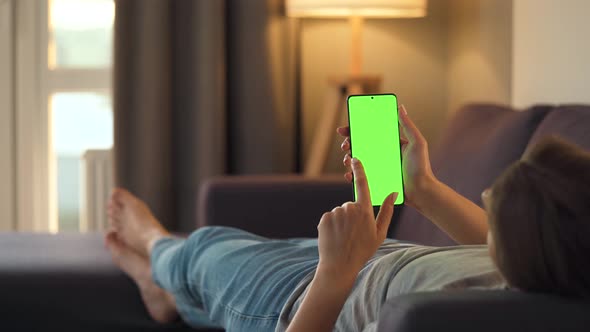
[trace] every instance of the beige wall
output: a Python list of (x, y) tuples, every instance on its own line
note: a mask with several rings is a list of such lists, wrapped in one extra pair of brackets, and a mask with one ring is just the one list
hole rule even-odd
[[(425, 19), (367, 20), (363, 30), (363, 69), (365, 73), (380, 74), (384, 77), (383, 92), (395, 92), (408, 109), (412, 117), (420, 127), (428, 139), (433, 140), (438, 136), (441, 122), (446, 115), (446, 46), (446, 9), (442, 1), (430, 1), (429, 14)], [(347, 20), (307, 19), (302, 21), (302, 73), (303, 155), (308, 156), (313, 139), (314, 132), (328, 87), (326, 81), (327, 77), (336, 74), (346, 74), (349, 68), (350, 40), (350, 29)], [(328, 172), (342, 173), (342, 155), (339, 150), (339, 140), (334, 130), (334, 141), (328, 162)], [(343, 109), (341, 124), (346, 124), (346, 113)]]
[(522, 107), (535, 103), (590, 103), (590, 43), (587, 36), (590, 31), (590, 1), (584, 0), (519, 0), (514, 2), (514, 22), (513, 71), (512, 101), (515, 106)]
[(5, 2), (0, 2), (0, 231), (8, 230), (12, 229), (14, 222), (14, 154), (13, 149), (14, 144), (13, 133), (13, 99), (12, 42), (13, 31), (12, 22), (12, 1)]
[(449, 115), (463, 105), (472, 102), (488, 102), (506, 104), (510, 103), (511, 84), (512, 30), (512, 0), (452, 0), (449, 10), (449, 44), (448, 81), (448, 105)]

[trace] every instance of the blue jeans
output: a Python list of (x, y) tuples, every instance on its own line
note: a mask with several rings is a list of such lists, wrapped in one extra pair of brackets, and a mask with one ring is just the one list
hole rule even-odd
[(178, 312), (186, 323), (194, 327), (220, 326), (230, 331), (274, 331), (281, 310), (291, 293), (302, 279), (316, 269), (318, 261), (317, 239), (272, 240), (237, 229), (225, 227), (205, 227), (194, 232), (187, 239), (173, 238), (163, 238), (156, 243), (151, 254), (152, 276), (156, 283), (175, 297)]

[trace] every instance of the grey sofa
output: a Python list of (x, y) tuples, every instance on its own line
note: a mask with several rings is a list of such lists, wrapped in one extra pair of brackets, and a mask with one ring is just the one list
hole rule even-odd
[[(131, 281), (113, 266), (99, 234), (56, 234), (0, 234), (0, 329), (10, 331), (190, 331), (182, 322), (162, 326), (151, 322)], [(526, 149), (545, 135), (556, 134), (570, 139), (590, 150), (590, 106), (537, 106), (522, 112), (495, 105), (471, 105), (457, 112), (432, 155), (433, 169), (439, 178), (478, 204), (480, 194), (506, 166), (521, 156)], [(551, 296), (501, 291), (470, 291), (418, 293), (401, 296), (389, 301), (382, 310), (378, 331), (426, 331), (441, 330), (464, 331), (587, 331), (590, 326), (590, 304)], [(269, 237), (315, 237), (317, 223), (322, 213), (352, 198), (352, 188), (340, 177), (313, 179), (297, 176), (218, 177), (203, 184), (198, 200), (197, 225), (222, 225), (238, 227)], [(396, 211), (389, 236), (429, 245), (453, 245), (453, 241), (412, 209), (404, 206)], [(210, 329), (197, 329), (201, 331), (215, 331)]]

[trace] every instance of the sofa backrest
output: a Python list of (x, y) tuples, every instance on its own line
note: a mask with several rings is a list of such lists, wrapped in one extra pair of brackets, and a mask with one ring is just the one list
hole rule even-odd
[[(519, 158), (525, 150), (529, 141), (539, 124), (550, 110), (552, 106), (538, 106), (519, 112), (507, 107), (488, 104), (474, 104), (466, 106), (457, 112), (444, 132), (439, 144), (432, 150), (431, 157), (433, 171), (439, 179), (464, 196), (481, 206), (480, 193), (490, 186), (496, 177), (510, 164)], [(452, 245), (457, 244), (437, 227), (411, 207), (405, 205), (393, 229), (392, 237), (427, 245)]]
[(534, 146), (538, 141), (544, 137), (553, 135), (561, 137), (570, 141), (590, 151), (590, 106), (586, 105), (564, 105), (555, 107), (543, 120), (535, 131), (528, 144), (527, 150)]

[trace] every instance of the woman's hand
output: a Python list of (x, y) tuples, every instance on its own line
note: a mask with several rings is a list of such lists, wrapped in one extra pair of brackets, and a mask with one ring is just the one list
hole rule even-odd
[(392, 193), (385, 199), (376, 220), (374, 216), (367, 179), (362, 165), (358, 159), (353, 159), (352, 168), (356, 180), (357, 202), (349, 202), (326, 213), (322, 217), (318, 226), (319, 262), (313, 279), (301, 305), (287, 329), (288, 332), (319, 331), (332, 331), (338, 316), (353, 286), (359, 272), (365, 264), (374, 254), (385, 238), (393, 214), (394, 202), (398, 193)]
[[(421, 205), (419, 201), (422, 192), (428, 189), (436, 180), (432, 171), (429, 157), (427, 141), (413, 122), (409, 117), (403, 105), (398, 110), (400, 122), (400, 138), (402, 154), (402, 166), (405, 196), (406, 204), (415, 207)], [(350, 167), (351, 163), (350, 146), (350, 128), (348, 126), (338, 128), (337, 132), (345, 138), (340, 148), (346, 153), (343, 161), (345, 166)], [(344, 175), (348, 181), (352, 181), (352, 172), (348, 171)]]
[(374, 254), (386, 237), (387, 231), (393, 214), (394, 202), (397, 197), (397, 193), (392, 193), (386, 197), (376, 219), (374, 216), (367, 179), (361, 162), (355, 158), (351, 163), (356, 182), (357, 202), (348, 202), (339, 207), (334, 208), (331, 212), (324, 213), (318, 226), (319, 240), (319, 250), (320, 258), (318, 266), (318, 273), (331, 276), (335, 278), (345, 278), (353, 280), (365, 264)]

